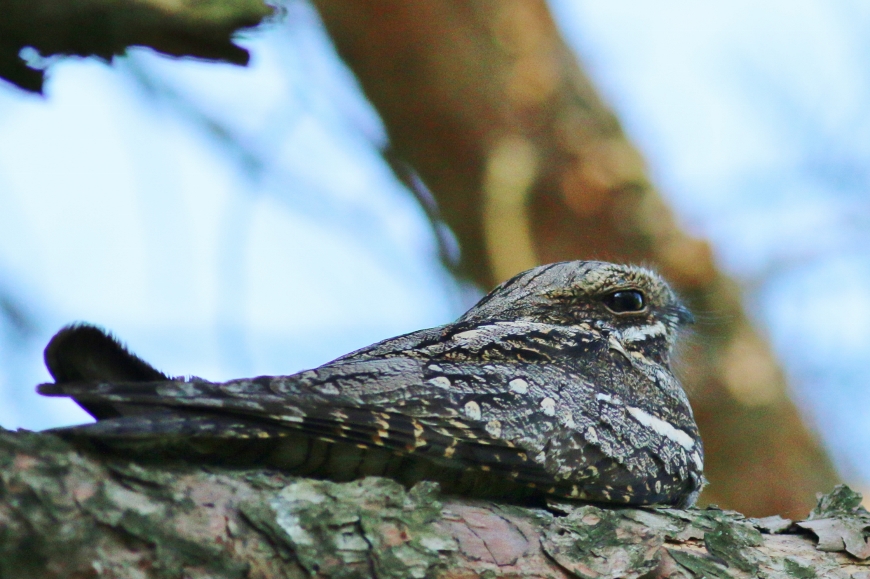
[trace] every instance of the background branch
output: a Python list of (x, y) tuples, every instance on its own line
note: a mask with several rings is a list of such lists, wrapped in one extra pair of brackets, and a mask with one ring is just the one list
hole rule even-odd
[(41, 93), (44, 81), (44, 71), (30, 66), (19, 57), (22, 49), (28, 47), (35, 49), (41, 57), (60, 55), (97, 56), (107, 60), (124, 53), (129, 46), (147, 46), (167, 55), (185, 56), (243, 64), (248, 62), (248, 51), (232, 43), (231, 36), (240, 29), (257, 25), (274, 10), (262, 0), (185, 0), (174, 2), (155, 0), (131, 0), (120, 2), (109, 0), (0, 0), (0, 76), (23, 89)]

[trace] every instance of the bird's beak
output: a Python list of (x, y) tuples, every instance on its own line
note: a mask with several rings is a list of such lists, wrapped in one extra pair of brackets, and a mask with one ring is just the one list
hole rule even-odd
[(693, 314), (683, 305), (679, 304), (673, 310), (676, 314), (678, 322), (682, 325), (689, 325), (695, 323), (695, 318)]

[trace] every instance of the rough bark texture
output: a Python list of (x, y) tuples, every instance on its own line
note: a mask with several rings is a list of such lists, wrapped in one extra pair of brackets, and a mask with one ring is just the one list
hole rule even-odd
[[(821, 501), (803, 528), (777, 517), (759, 521), (714, 508), (699, 510), (606, 508), (576, 504), (551, 504), (544, 509), (440, 496), (435, 485), (422, 482), (409, 491), (389, 479), (371, 478), (344, 484), (285, 476), (272, 471), (230, 470), (183, 465), (140, 464), (82, 453), (50, 434), (0, 431), (0, 578), (292, 578), (482, 578), (733, 577), (868, 578), (870, 550), (862, 530), (870, 524), (870, 514), (857, 506), (861, 498), (842, 486)], [(818, 548), (812, 532), (820, 537)]]
[(407, 2), (403, 0), (314, 0), (339, 51), (388, 126), (394, 155), (402, 158), (418, 172), (438, 202), (441, 215), (457, 236), (463, 254), (459, 270), (485, 288), (535, 264), (572, 259), (594, 259), (651, 264), (678, 288), (701, 320), (685, 354), (684, 377), (707, 449), (707, 500), (756, 515), (807, 512), (816, 491), (834, 484), (833, 470), (815, 438), (809, 433), (786, 393), (784, 378), (766, 342), (746, 319), (737, 285), (717, 270), (708, 245), (682, 232), (668, 207), (649, 182), (641, 156), (621, 130), (618, 120), (603, 103), (560, 36), (543, 0), (444, 0), (436, 2)]
[(244, 64), (248, 62), (248, 51), (232, 43), (231, 37), (238, 29), (257, 25), (274, 10), (261, 0), (185, 0), (168, 2), (160, 0), (0, 0), (0, 77), (28, 91), (42, 92), (45, 71), (28, 67), (18, 55), (23, 47), (35, 48), (43, 57), (56, 55), (98, 56), (108, 60), (135, 45), (148, 46), (167, 55), (186, 56)]

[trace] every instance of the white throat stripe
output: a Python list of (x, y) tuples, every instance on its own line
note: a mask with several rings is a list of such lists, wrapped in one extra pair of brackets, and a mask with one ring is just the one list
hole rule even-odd
[(664, 334), (666, 330), (665, 325), (661, 322), (656, 322), (656, 323), (644, 326), (627, 328), (621, 332), (621, 340), (625, 342), (635, 342), (644, 340), (656, 336)]

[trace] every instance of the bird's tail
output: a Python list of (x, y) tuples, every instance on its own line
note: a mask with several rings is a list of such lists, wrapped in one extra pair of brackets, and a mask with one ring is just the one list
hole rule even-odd
[[(44, 358), (46, 365), (56, 384), (79, 382), (143, 382), (169, 380), (170, 378), (131, 352), (115, 337), (94, 325), (78, 323), (64, 327), (54, 336), (44, 350)], [(85, 410), (98, 420), (120, 416), (119, 412), (109, 404), (91, 402), (85, 403), (77, 401)], [(49, 395), (52, 384), (41, 385), (40, 391)]]

